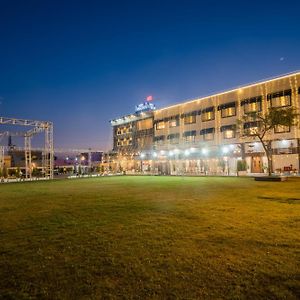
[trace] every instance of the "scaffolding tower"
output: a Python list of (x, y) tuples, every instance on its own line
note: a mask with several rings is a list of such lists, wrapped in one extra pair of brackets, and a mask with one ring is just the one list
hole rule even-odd
[[(31, 145), (31, 140), (34, 135), (44, 132), (44, 146), (42, 150), (42, 167), (45, 177), (52, 179), (53, 177), (54, 146), (53, 145), (53, 122), (32, 120), (20, 119), (12, 118), (0, 117), (0, 125), (18, 126), (31, 127), (30, 129), (23, 132), (16, 132), (18, 133), (8, 131), (0, 132), (0, 140), (5, 136), (20, 136), (24, 137), (24, 146), (26, 178), (31, 178), (32, 170), (32, 165), (31, 154), (32, 150)], [(0, 168), (2, 169), (4, 165), (4, 153), (7, 147), (9, 151), (9, 147), (0, 146)]]

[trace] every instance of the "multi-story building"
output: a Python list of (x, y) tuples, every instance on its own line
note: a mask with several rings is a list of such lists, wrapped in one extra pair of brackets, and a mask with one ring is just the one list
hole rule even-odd
[(154, 133), (153, 122), (153, 114), (155, 107), (153, 103), (147, 101), (135, 107), (135, 113), (110, 121), (113, 128), (113, 150), (106, 159), (113, 168), (115, 170), (120, 171), (124, 170), (129, 171), (141, 171), (142, 166), (138, 159), (142, 151), (149, 152), (152, 150)]
[[(119, 153), (125, 153), (132, 156), (134, 163), (131, 168), (159, 174), (222, 174), (232, 175), (237, 174), (237, 167), (239, 159), (245, 161), (247, 173), (262, 173), (267, 171), (267, 160), (262, 146), (257, 139), (242, 137), (239, 131), (238, 121), (251, 112), (260, 112), (265, 113), (272, 107), (293, 107), (299, 111), (300, 105), (300, 71), (290, 74), (250, 84), (226, 91), (195, 99), (156, 110), (151, 110), (150, 115), (128, 116), (111, 122), (114, 128), (114, 150)], [(300, 168), (300, 130), (298, 126), (286, 127), (279, 126), (265, 138), (271, 141), (272, 151), (273, 171), (279, 173), (289, 170), (298, 173)], [(249, 128), (257, 126), (255, 122), (243, 123), (243, 128)], [(138, 139), (144, 142), (139, 143)]]

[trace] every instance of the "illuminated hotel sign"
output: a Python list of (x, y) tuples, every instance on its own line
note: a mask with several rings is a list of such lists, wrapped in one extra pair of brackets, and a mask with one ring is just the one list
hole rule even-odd
[(151, 111), (156, 109), (156, 108), (154, 104), (147, 101), (145, 102), (140, 104), (136, 106), (135, 107), (135, 113), (138, 113)]

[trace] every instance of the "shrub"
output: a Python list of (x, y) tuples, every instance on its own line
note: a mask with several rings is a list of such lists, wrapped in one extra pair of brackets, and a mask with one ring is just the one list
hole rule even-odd
[(237, 171), (246, 171), (247, 167), (246, 161), (244, 160), (238, 160), (237, 163)]

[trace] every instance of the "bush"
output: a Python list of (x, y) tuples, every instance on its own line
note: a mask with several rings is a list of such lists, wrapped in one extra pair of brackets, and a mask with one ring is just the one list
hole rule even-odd
[(244, 160), (238, 160), (237, 163), (237, 171), (246, 171), (247, 167), (246, 161)]

